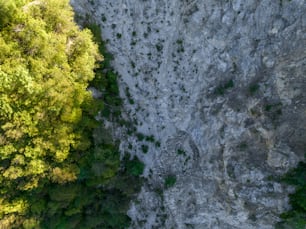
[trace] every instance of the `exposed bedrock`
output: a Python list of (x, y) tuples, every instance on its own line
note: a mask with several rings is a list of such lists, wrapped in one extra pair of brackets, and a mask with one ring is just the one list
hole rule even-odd
[[(114, 56), (113, 66), (120, 75), (119, 84), (126, 114), (130, 119), (137, 121), (137, 132), (147, 135), (153, 135), (158, 144), (127, 135), (122, 139), (121, 150), (136, 153), (146, 164), (145, 175), (147, 179), (136, 201), (132, 202), (129, 214), (133, 221), (131, 228), (149, 229), (153, 228), (238, 229), (264, 229), (273, 228), (273, 224), (279, 220), (278, 214), (288, 208), (287, 194), (290, 188), (274, 181), (271, 177), (281, 175), (303, 158), (306, 146), (306, 2), (302, 0), (183, 0), (98, 0), (94, 1), (72, 0), (72, 5), (79, 14), (94, 18), (95, 23), (101, 26), (104, 40), (108, 41), (108, 49)], [(165, 189), (165, 180), (176, 175), (176, 183), (172, 186)], [(147, 154), (142, 146), (147, 146)]]

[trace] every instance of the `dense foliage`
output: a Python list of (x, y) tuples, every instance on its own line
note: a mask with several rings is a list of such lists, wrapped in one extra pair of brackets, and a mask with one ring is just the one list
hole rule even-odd
[[(95, 101), (87, 89), (90, 81), (94, 79), (94, 71), (95, 63), (102, 60), (89, 30), (80, 30), (73, 21), (73, 14), (67, 0), (0, 0), (0, 185), (0, 228), (125, 228), (130, 220), (125, 214), (130, 197), (134, 194), (138, 187), (129, 184), (138, 182), (132, 163), (126, 170), (120, 163), (118, 148), (110, 137), (92, 138), (93, 134), (104, 135), (108, 134), (95, 120), (96, 113), (106, 105), (105, 97)], [(103, 82), (102, 89), (112, 95), (118, 94), (115, 77), (108, 71), (106, 76), (103, 69), (105, 63), (101, 62), (96, 72), (99, 76), (95, 83)], [(108, 95), (107, 100), (115, 101), (117, 110), (120, 103), (117, 95), (113, 99)], [(135, 159), (137, 168), (141, 170), (140, 162)], [(138, 170), (137, 175), (142, 173)]]
[[(292, 229), (290, 228), (299, 229), (306, 229), (306, 162), (300, 162), (297, 167), (288, 172), (283, 178), (283, 181), (291, 185), (295, 186), (296, 189), (295, 192), (289, 195), (291, 207), (293, 207), (288, 211), (282, 214), (281, 217), (283, 221), (277, 224), (277, 228), (284, 229)], [(306, 159), (306, 153), (305, 156)]]

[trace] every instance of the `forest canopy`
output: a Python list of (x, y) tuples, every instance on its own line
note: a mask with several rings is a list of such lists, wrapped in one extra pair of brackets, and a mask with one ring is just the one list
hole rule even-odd
[[(100, 141), (93, 145), (92, 133), (97, 124), (95, 118), (97, 111), (103, 107), (103, 101), (94, 101), (87, 87), (95, 75), (94, 69), (103, 59), (98, 50), (90, 31), (86, 29), (82, 30), (73, 21), (73, 12), (67, 0), (0, 0), (0, 185), (0, 228), (122, 228), (127, 225), (129, 219), (125, 214), (128, 201), (125, 197), (135, 192), (127, 185), (134, 176), (123, 176), (124, 171), (119, 172), (120, 166), (119, 154), (115, 143)], [(100, 72), (99, 77), (104, 77)], [(103, 83), (107, 85), (105, 78)], [(122, 199), (118, 203), (118, 197)]]
[[(75, 179), (79, 168), (67, 166), (69, 153), (73, 149), (83, 148), (87, 145), (86, 140), (80, 138), (81, 134), (75, 129), (75, 124), (79, 122), (82, 116), (82, 105), (91, 99), (91, 94), (86, 90), (88, 83), (94, 76), (93, 69), (96, 61), (99, 57), (96, 46), (92, 41), (91, 34), (86, 30), (81, 31), (73, 22), (73, 16), (67, 1), (50, 0), (38, 1), (8, 1), (0, 0), (1, 18), (0, 47), (0, 116), (1, 130), (0, 134), (1, 176), (1, 183), (10, 184), (5, 187), (21, 190), (30, 190), (37, 187), (41, 184), (41, 180), (46, 178), (58, 183), (64, 183)], [(0, 190), (6, 194), (8, 190)], [(64, 161), (65, 167), (61, 167)]]

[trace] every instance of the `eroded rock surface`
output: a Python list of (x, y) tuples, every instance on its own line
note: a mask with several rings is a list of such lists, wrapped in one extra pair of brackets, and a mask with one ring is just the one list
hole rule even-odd
[[(160, 146), (155, 142), (147, 141), (128, 135), (122, 139), (121, 150), (137, 154), (146, 164), (145, 175), (148, 179), (137, 199), (131, 206), (129, 214), (133, 221), (131, 228), (220, 229), (247, 228), (262, 229), (273, 228), (273, 224), (278, 221), (278, 214), (288, 207), (287, 196), (290, 189), (270, 179), (273, 176), (282, 174), (302, 159), (306, 145), (306, 2), (302, 0), (152, 0), (71, 0), (72, 4), (78, 13), (93, 18), (102, 28), (103, 38), (109, 42), (108, 48), (114, 56), (113, 66), (121, 76), (119, 83), (122, 96), (125, 98), (125, 110), (130, 119), (137, 121), (137, 132), (154, 136), (154, 141), (160, 141)], [(170, 176), (176, 176), (176, 182), (173, 187), (165, 188), (165, 179)]]

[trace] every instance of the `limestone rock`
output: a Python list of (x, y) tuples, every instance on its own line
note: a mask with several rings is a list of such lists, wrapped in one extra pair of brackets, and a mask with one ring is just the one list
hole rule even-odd
[[(121, 150), (126, 152), (129, 144), (133, 145), (134, 152), (146, 163), (145, 176), (148, 180), (129, 212), (132, 222), (131, 228), (148, 229), (154, 228), (199, 229), (209, 228), (224, 229), (270, 229), (279, 220), (278, 214), (288, 207), (287, 196), (290, 189), (268, 178), (282, 174), (302, 160), (305, 150), (306, 128), (306, 0), (234, 0), (230, 1), (222, 0), (97, 0), (93, 1), (71, 0), (72, 5), (79, 14), (88, 16), (101, 26), (104, 39), (108, 41), (108, 48), (114, 56), (113, 66), (120, 75), (119, 83), (122, 97), (126, 99), (124, 109), (131, 120), (137, 120), (137, 131), (147, 135), (153, 135), (160, 143), (160, 147), (148, 142), (148, 153), (144, 154), (140, 147), (143, 143), (133, 137), (127, 136), (122, 139)], [(165, 178), (170, 175), (176, 175), (176, 184), (172, 187), (164, 188)], [(135, 104), (130, 104), (125, 92), (127, 87)]]

